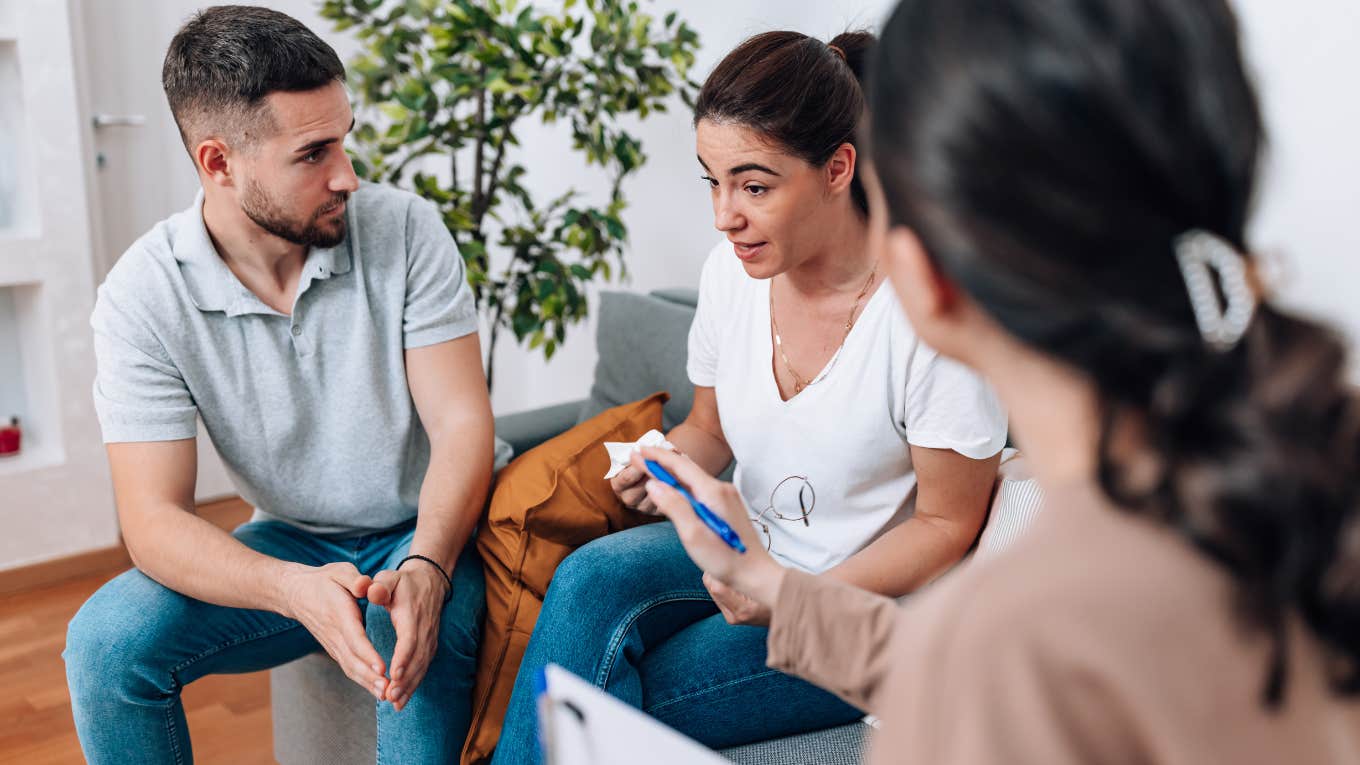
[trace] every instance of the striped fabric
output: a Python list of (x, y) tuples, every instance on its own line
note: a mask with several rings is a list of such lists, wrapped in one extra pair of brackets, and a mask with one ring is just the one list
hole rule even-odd
[(1004, 450), (990, 513), (973, 557), (974, 561), (985, 560), (994, 556), (1014, 543), (1030, 526), (1041, 510), (1044, 495), (1037, 481), (1030, 474), (1024, 459), (1017, 450), (1009, 448)]
[(725, 750), (720, 754), (738, 765), (857, 765), (862, 762), (863, 752), (871, 727), (863, 722), (855, 722), (849, 724), (824, 730), (765, 741)]

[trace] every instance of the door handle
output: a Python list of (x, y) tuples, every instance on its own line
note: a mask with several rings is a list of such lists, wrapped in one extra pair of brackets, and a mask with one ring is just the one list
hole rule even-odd
[(94, 128), (99, 129), (109, 127), (139, 127), (144, 125), (146, 120), (144, 115), (137, 114), (129, 115), (114, 115), (102, 113), (96, 113), (92, 118), (92, 123)]

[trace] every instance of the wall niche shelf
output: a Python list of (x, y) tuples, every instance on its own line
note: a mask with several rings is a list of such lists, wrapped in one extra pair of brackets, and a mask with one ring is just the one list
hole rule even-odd
[(39, 212), (37, 202), (38, 197), (27, 131), (27, 121), (22, 92), (17, 42), (0, 37), (0, 238), (9, 239), (35, 238), (38, 234)]
[(55, 392), (57, 388), (44, 308), (41, 283), (0, 284), (0, 420), (7, 425), (11, 417), (18, 416), (23, 431), (22, 450), (18, 455), (0, 457), (0, 475), (9, 475), (49, 467), (62, 462), (61, 426)]

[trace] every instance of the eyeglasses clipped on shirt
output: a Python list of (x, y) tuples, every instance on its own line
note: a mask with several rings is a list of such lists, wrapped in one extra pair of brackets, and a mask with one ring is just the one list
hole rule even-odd
[(805, 527), (809, 525), (808, 517), (815, 507), (816, 493), (808, 477), (804, 475), (790, 475), (775, 485), (770, 494), (769, 500), (765, 508), (750, 515), (751, 521), (762, 537), (764, 547), (768, 552), (772, 547), (772, 537), (769, 523), (775, 520), (794, 522), (801, 522)]

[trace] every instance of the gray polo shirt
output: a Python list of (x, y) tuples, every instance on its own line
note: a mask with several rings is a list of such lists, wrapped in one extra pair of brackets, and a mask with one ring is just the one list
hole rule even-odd
[(216, 252), (202, 222), (202, 192), (190, 208), (165, 220), (131, 246), (101, 285), (92, 317), (97, 363), (94, 399), (105, 443), (176, 440), (194, 437), (199, 416), (243, 497), (265, 514), (319, 533), (351, 534), (387, 528), (414, 517), (430, 447), (409, 392), (403, 349), (438, 344), (478, 330), (473, 296), (465, 281), (463, 262), (435, 206), (411, 193), (366, 183), (349, 197), (347, 239), (334, 249), (311, 249), (306, 258), (291, 318), (270, 308), (243, 286)]

